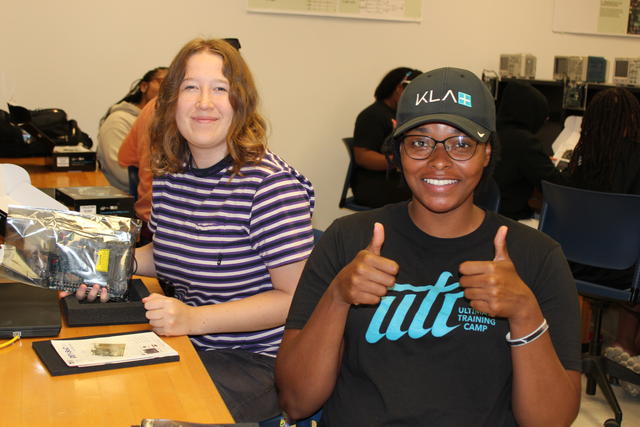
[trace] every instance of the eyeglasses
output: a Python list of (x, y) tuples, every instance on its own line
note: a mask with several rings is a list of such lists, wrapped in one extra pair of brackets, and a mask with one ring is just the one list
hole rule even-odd
[(429, 136), (423, 135), (413, 135), (409, 134), (402, 137), (402, 145), (407, 155), (414, 160), (425, 160), (432, 154), (438, 143), (443, 144), (446, 153), (452, 160), (463, 161), (468, 160), (474, 156), (477, 147), (479, 143), (470, 137), (464, 135), (452, 136), (442, 140), (437, 140)]

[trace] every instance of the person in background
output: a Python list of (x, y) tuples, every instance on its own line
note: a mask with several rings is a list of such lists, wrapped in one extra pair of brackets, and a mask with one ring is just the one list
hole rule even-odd
[[(258, 112), (259, 98), (251, 72), (238, 50), (223, 40), (196, 39), (187, 43), (172, 61), (156, 102), (156, 111), (151, 128), (151, 169), (154, 175), (149, 225), (154, 242), (136, 249), (137, 274), (157, 277), (172, 283), (175, 297), (153, 294), (143, 299), (147, 317), (154, 331), (163, 336), (188, 335), (236, 422), (251, 422), (267, 419), (280, 413), (273, 375), (276, 354), (282, 337), (284, 320), (304, 264), (313, 246), (311, 216), (314, 204), (314, 191), (310, 182), (281, 158), (267, 149), (266, 122)], [(88, 299), (106, 300), (106, 292), (95, 286), (88, 291)], [(87, 287), (82, 285), (76, 295), (79, 299), (87, 295)]]
[[(569, 185), (587, 190), (640, 195), (640, 101), (626, 88), (610, 88), (596, 94), (588, 104), (583, 117), (580, 138), (573, 152), (569, 165), (565, 171)], [(640, 374), (640, 306), (620, 305), (618, 309), (618, 325), (615, 340), (603, 352), (605, 356), (627, 367)], [(575, 278), (604, 284), (621, 289), (627, 289), (631, 283), (634, 267), (627, 270), (611, 270), (577, 264), (571, 264)], [(640, 396), (640, 386), (622, 382), (623, 388), (632, 396)]]
[(397, 104), (404, 87), (415, 77), (421, 73), (419, 70), (403, 67), (390, 70), (378, 85), (374, 93), (375, 102), (362, 111), (358, 116), (355, 123), (353, 149), (355, 165), (351, 184), (355, 202), (368, 207), (379, 207), (389, 203), (406, 200), (410, 197), (410, 193), (398, 171), (390, 167), (385, 156), (384, 143), (393, 130)]
[(134, 166), (138, 168), (137, 198), (134, 204), (134, 209), (137, 217), (144, 222), (141, 230), (139, 244), (151, 243), (152, 235), (148, 227), (151, 210), (152, 186), (153, 174), (151, 170), (150, 139), (150, 130), (153, 120), (156, 108), (156, 98), (154, 98), (143, 107), (138, 117), (135, 121), (130, 131), (124, 140), (118, 152), (118, 162), (120, 166), (127, 168), (130, 166)]
[(157, 96), (160, 86), (167, 72), (167, 67), (158, 67), (145, 73), (143, 77), (134, 84), (127, 95), (111, 107), (100, 121), (98, 137), (97, 157), (101, 169), (111, 185), (125, 192), (129, 192), (128, 170), (118, 164), (118, 152), (121, 145), (131, 128), (141, 109), (146, 105), (148, 101)]
[(276, 366), (276, 378), (284, 410), (294, 419), (306, 417), (322, 407), (322, 426), (424, 425), (437, 426), (569, 426), (578, 413), (580, 398), (580, 357), (578, 301), (574, 282), (560, 246), (539, 231), (474, 205), (474, 189), (490, 176), (495, 142), (495, 107), (493, 97), (480, 79), (469, 71), (455, 68), (441, 68), (419, 75), (407, 86), (399, 102), (396, 127), (391, 140), (395, 164), (400, 167), (412, 194), (411, 200), (339, 218), (323, 234), (306, 265), (291, 306)]
[(501, 195), (500, 213), (515, 220), (531, 218), (536, 210), (528, 203), (532, 196), (540, 191), (540, 181), (545, 180), (561, 184), (564, 182), (560, 172), (545, 152), (541, 142), (535, 135), (541, 128), (549, 114), (548, 102), (541, 92), (528, 83), (509, 82), (502, 93), (497, 118), (497, 132), (501, 147), (494, 177), (500, 189)]

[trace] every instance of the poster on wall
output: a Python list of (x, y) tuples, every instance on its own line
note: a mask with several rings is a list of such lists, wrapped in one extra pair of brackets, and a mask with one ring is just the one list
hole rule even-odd
[(635, 37), (640, 36), (640, 0), (554, 0), (553, 30), (557, 32), (579, 33)]
[(422, 0), (303, 0), (248, 0), (248, 11), (252, 12), (269, 13), (312, 15), (366, 19), (388, 20), (412, 22), (420, 22), (422, 18), (421, 10)]

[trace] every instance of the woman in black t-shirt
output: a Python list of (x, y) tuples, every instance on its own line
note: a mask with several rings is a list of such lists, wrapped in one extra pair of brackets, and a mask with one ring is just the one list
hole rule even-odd
[(578, 413), (580, 394), (579, 318), (575, 285), (559, 245), (540, 232), (474, 205), (474, 190), (489, 176), (495, 144), (495, 104), (486, 86), (471, 72), (455, 68), (442, 68), (419, 75), (405, 89), (398, 105), (397, 126), (393, 134), (394, 160), (401, 169), (412, 194), (411, 200), (340, 218), (323, 235), (306, 264), (289, 311), (281, 347), (276, 363), (276, 378), (282, 406), (293, 419), (303, 418), (323, 407), (321, 426), (423, 425), (438, 426), (463, 426), (570, 425)]
[(374, 94), (375, 102), (360, 112), (356, 119), (353, 137), (353, 143), (354, 169), (352, 173), (351, 185), (355, 202), (361, 205), (373, 208), (408, 199), (410, 195), (409, 190), (404, 182), (400, 173), (390, 166), (385, 156), (384, 142), (394, 129), (394, 120), (398, 101), (405, 87), (410, 81), (422, 72), (418, 70), (400, 66), (388, 72), (377, 86)]

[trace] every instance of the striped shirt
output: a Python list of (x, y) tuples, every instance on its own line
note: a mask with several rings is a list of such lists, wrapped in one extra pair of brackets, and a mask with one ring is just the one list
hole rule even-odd
[[(175, 287), (175, 297), (191, 306), (211, 305), (240, 299), (273, 289), (268, 270), (307, 259), (313, 246), (311, 216), (314, 205), (314, 190), (309, 180), (268, 150), (258, 165), (245, 165), (236, 176), (231, 176), (231, 161), (229, 157), (208, 169), (189, 169), (182, 173), (169, 174), (153, 179), (152, 210), (149, 226), (154, 235), (154, 259), (157, 275), (172, 282)], [(251, 332), (226, 333), (192, 336), (192, 342), (200, 350), (235, 348), (275, 356), (282, 337), (283, 326)]]

